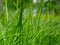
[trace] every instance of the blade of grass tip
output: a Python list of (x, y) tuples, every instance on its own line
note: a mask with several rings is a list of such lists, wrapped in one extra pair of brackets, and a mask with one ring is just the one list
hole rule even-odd
[(8, 20), (8, 11), (7, 4), (7, 0), (5, 0), (6, 6), (6, 12), (7, 22)]
[(17, 1), (17, 11), (18, 9), (18, 0)]
[[(6, 7), (5, 5), (6, 9), (6, 14), (7, 22), (8, 22), (8, 11), (7, 4), (7, 0), (5, 0), (5, 3)], [(6, 39), (6, 35), (4, 34), (4, 45), (6, 45), (7, 44)], [(5, 31), (6, 31), (5, 29), (4, 33)], [(7, 23), (6, 23), (6, 24), (7, 24)]]

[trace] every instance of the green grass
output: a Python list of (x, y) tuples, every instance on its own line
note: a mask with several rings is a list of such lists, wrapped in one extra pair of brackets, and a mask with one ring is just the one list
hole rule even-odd
[[(24, 43), (23, 44), (24, 45), (57, 45), (55, 44), (60, 45), (60, 20), (59, 22), (60, 17), (59, 16), (49, 15), (44, 14), (46, 15), (38, 15), (34, 16), (30, 13), (27, 15), (23, 15), (22, 22), (23, 29), (20, 31), (22, 31), (22, 35), (21, 36), (20, 34), (18, 25), (19, 26), (18, 24), (19, 20), (19, 13), (17, 9), (16, 11), (12, 12), (12, 13), (11, 15), (8, 11), (8, 17), (9, 15), (8, 21), (7, 23), (6, 17), (7, 19), (6, 14), (2, 15), (1, 14), (0, 21), (0, 45), (19, 45), (19, 43)], [(19, 42), (19, 38), (21, 37), (22, 36), (22, 38), (20, 40), (22, 42)], [(39, 18), (39, 16), (40, 16), (40, 17)], [(21, 45), (22, 45), (22, 44), (21, 44)]]
[[(36, 12), (38, 13), (34, 16), (33, 12), (32, 14), (32, 8), (31, 11), (29, 8), (31, 8), (30, 6), (28, 9), (28, 11), (27, 12), (23, 12), (22, 18), (20, 21), (21, 16), (20, 18), (20, 9), (18, 7), (18, 0), (17, 1), (16, 6), (16, 10), (10, 9), (9, 11), (9, 8), (7, 6), (7, 0), (6, 1), (5, 6), (5, 10), (1, 12), (3, 13), (0, 15), (0, 45), (60, 45), (60, 16), (55, 16), (54, 14), (50, 14), (46, 13), (48, 14), (43, 14), (43, 16), (40, 12)], [(39, 11), (41, 11), (40, 9)]]

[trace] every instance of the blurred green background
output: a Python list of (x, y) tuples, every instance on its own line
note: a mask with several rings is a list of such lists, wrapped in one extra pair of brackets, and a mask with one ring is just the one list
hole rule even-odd
[(0, 0), (0, 45), (60, 45), (60, 0)]

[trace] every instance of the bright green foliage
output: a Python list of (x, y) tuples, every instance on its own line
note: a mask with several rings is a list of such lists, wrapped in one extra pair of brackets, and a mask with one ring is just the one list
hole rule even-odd
[[(0, 18), (0, 45), (60, 45), (60, 16), (56, 16), (55, 14), (51, 13), (46, 13), (42, 14), (41, 12), (44, 7), (43, 8), (44, 4), (44, 1), (40, 3), (42, 5), (40, 6), (35, 5), (38, 7), (38, 11), (37, 11), (35, 16), (33, 12), (34, 10), (33, 4), (34, 5), (33, 3), (32, 5), (32, 0), (23, 0), (25, 1), (21, 0), (5, 0), (5, 6), (4, 4), (5, 8), (4, 6), (5, 9), (0, 11), (3, 13), (1, 13)], [(26, 7), (24, 6), (27, 5)]]

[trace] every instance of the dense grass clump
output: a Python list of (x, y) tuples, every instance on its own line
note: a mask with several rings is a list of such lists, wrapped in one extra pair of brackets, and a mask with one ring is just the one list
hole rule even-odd
[[(23, 6), (19, 8), (18, 4), (19, 6), (18, 0), (17, 1), (17, 2), (15, 2), (12, 6), (11, 2), (13, 3), (12, 0), (11, 0), (10, 4), (7, 3), (10, 1), (5, 0), (4, 6), (2, 7), (4, 7), (3, 10), (0, 11), (1, 12), (0, 17), (0, 45), (60, 45), (60, 16), (57, 16), (57, 13), (55, 16), (54, 12), (52, 15), (52, 13), (48, 13), (48, 11), (45, 13), (41, 13), (42, 8), (41, 6), (41, 10), (38, 10), (38, 11), (34, 13), (33, 5), (32, 7), (30, 4), (29, 2), (29, 6), (26, 6), (29, 8), (23, 8), (23, 11), (22, 8), (24, 6), (20, 5), (21, 6)], [(15, 9), (13, 6), (15, 3), (16, 3)], [(11, 6), (13, 7), (10, 7)]]
[[(1, 15), (1, 17), (0, 17), (0, 45), (19, 45), (19, 43), (21, 43), (21, 45), (23, 44), (23, 45), (56, 45), (56, 44), (59, 45), (60, 44), (60, 22), (59, 19), (60, 19), (60, 17), (57, 16), (54, 16), (54, 15), (36, 15), (35, 17), (34, 15), (28, 14), (27, 15), (25, 14), (25, 15), (24, 14), (22, 19), (22, 26), (23, 26), (22, 30), (21, 30), (22, 32), (20, 33), (19, 30), (20, 27), (19, 27), (19, 13), (18, 10), (14, 11), (12, 14), (8, 13), (8, 16), (9, 18), (8, 18), (8, 21), (6, 20), (7, 17), (6, 16), (5, 14)], [(20, 42), (19, 39), (22, 41)], [(20, 35), (22, 33), (22, 35)], [(22, 38), (20, 39), (20, 37)], [(22, 36), (22, 37), (21, 36)]]

